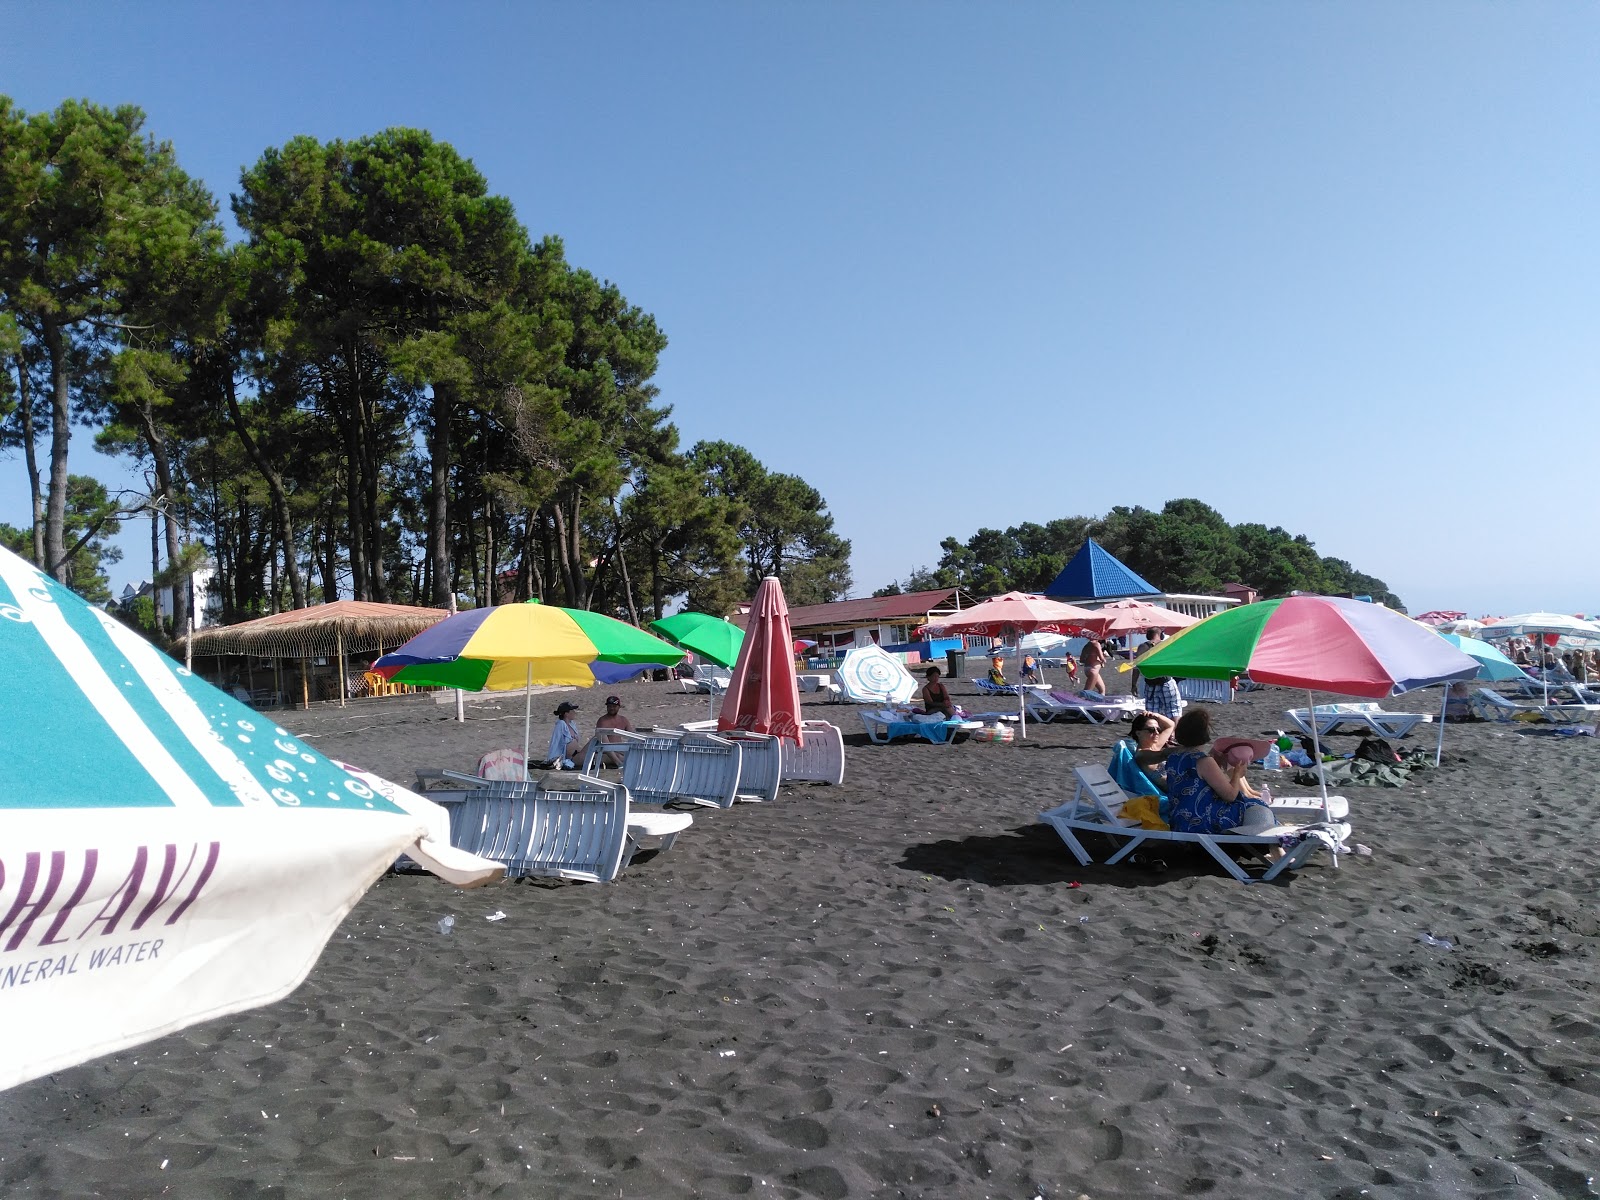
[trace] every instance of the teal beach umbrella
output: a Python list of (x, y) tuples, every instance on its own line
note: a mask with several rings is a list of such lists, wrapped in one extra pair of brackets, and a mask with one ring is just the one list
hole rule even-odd
[(345, 771), (266, 717), (192, 675), (123, 625), (8, 551), (0, 550), (0, 646), (8, 669), (0, 695), (0, 726), (6, 730), (6, 786), (0, 790), (0, 999), (8, 1033), (0, 1042), (0, 1089), (216, 1017), (277, 1000), (299, 986), (342, 918), (402, 851), (426, 865), (466, 866), (464, 882), (490, 879), (498, 867), (449, 849), (447, 822), (436, 806), (397, 790), (388, 793)]

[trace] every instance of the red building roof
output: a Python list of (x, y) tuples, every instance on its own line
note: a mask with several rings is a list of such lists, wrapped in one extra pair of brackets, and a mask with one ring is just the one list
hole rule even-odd
[[(836, 628), (880, 622), (889, 623), (923, 623), (931, 612), (940, 609), (953, 608), (958, 589), (951, 588), (841, 601), (825, 604), (794, 607), (789, 612), (791, 630)], [(730, 618), (735, 624), (744, 625), (746, 618), (744, 614)], [(963, 595), (961, 601), (963, 605), (970, 605), (971, 601)]]

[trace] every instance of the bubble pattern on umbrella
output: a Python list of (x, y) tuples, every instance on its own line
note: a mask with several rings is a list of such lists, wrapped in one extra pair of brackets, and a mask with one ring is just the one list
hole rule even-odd
[(0, 695), (0, 719), (9, 729), (29, 731), (9, 744), (12, 777), (28, 783), (0, 794), (0, 809), (121, 808), (192, 806), (266, 806), (401, 811), (349, 776), (282, 727), (191, 674), (125, 626), (88, 604), (9, 552), (0, 559), (0, 642), (12, 667), (7, 687)]

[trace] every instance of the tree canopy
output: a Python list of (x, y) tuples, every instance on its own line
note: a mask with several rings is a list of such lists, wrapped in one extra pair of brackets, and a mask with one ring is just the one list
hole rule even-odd
[[(209, 564), (225, 621), (336, 598), (482, 604), (534, 596), (642, 621), (661, 615), (676, 596), (717, 613), (748, 597), (763, 574), (779, 574), (796, 603), (840, 598), (849, 589), (849, 553), (816, 489), (728, 442), (702, 443), (685, 452), (653, 381), (667, 336), (618, 286), (569, 262), (559, 236), (535, 239), (472, 163), (426, 131), (396, 127), (346, 141), (297, 137), (245, 167), (230, 203), (243, 238), (226, 245), (212, 197), (180, 169), (173, 147), (146, 137), (139, 109), (72, 101), (49, 113), (27, 114), (0, 96), (0, 445), (24, 452), (33, 496), (33, 528), (3, 530), (6, 542), (87, 595), (103, 593), (104, 535), (113, 520), (139, 512), (156, 522), (150, 576), (174, 584)], [(93, 429), (99, 449), (125, 457), (147, 478), (147, 495), (120, 502), (67, 468), (73, 427)], [(183, 632), (185, 588), (176, 587), (170, 634)], [(49, 436), (48, 466), (33, 452)]]
[(1297, 590), (1328, 594), (1362, 594), (1403, 611), (1404, 606), (1381, 579), (1362, 573), (1342, 559), (1319, 556), (1309, 538), (1253, 523), (1231, 525), (1214, 509), (1197, 499), (1171, 499), (1158, 512), (1140, 507), (1115, 507), (1101, 517), (1063, 517), (1042, 525), (1027, 522), (1004, 530), (981, 528), (965, 542), (950, 536), (940, 541), (941, 556), (935, 568), (919, 567), (891, 587), (908, 591), (957, 586), (985, 596), (1014, 589), (1042, 593), (1086, 540), (1090, 537), (1148, 581), (1167, 591), (1216, 595), (1229, 582), (1241, 582), (1272, 598)]

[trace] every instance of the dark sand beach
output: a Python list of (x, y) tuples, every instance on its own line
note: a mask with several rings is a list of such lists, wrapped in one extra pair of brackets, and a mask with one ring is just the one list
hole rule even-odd
[[(0, 1093), (0, 1193), (7, 1197), (848, 1197), (1578, 1197), (1600, 1194), (1600, 1011), (1596, 983), (1595, 741), (1523, 734), (1505, 726), (1451, 726), (1443, 766), (1400, 789), (1348, 788), (1357, 840), (1374, 851), (1332, 870), (1325, 856), (1285, 882), (1242, 887), (1202, 860), (1169, 856), (1167, 871), (1078, 866), (1036, 813), (1063, 800), (1074, 764), (1103, 761), (1117, 729), (1040, 725), (1018, 746), (866, 745), (852, 707), (814, 704), (807, 715), (836, 719), (848, 737), (846, 786), (786, 788), (777, 803), (704, 811), (671, 851), (637, 863), (614, 885), (520, 883), (463, 893), (425, 876), (386, 876), (351, 913), (306, 983), (285, 1001)], [(465, 725), (426, 695), (281, 714), (282, 723), (327, 752), (409, 784), (418, 766), (471, 767), (481, 751), (521, 743), (521, 698), (471, 704)], [(1220, 734), (1273, 732), (1303, 695), (1270, 688), (1216, 709)], [(643, 681), (620, 688), (636, 725), (702, 717), (706, 700)], [(543, 746), (554, 701), (539, 696), (534, 740)], [(967, 683), (952, 682), (958, 702), (989, 710)], [(591, 725), (601, 697), (585, 692), (580, 725)], [(1433, 744), (1426, 725), (1407, 744)]]

